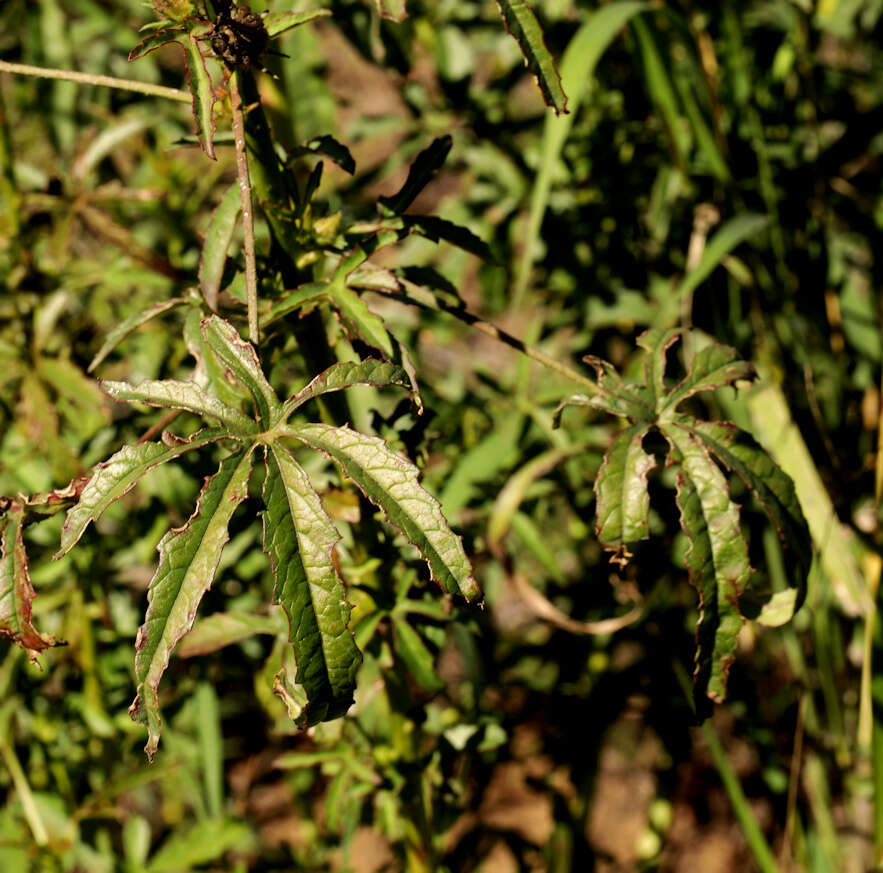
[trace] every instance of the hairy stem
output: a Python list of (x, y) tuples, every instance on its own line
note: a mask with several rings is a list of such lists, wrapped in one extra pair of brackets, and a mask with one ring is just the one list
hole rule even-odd
[(81, 84), (101, 86), (140, 93), (149, 96), (161, 97), (183, 103), (192, 103), (192, 96), (185, 91), (159, 85), (101, 75), (91, 74), (8, 62), (0, 60), (0, 72), (71, 81)]
[(230, 77), (230, 92), (238, 178), (241, 198), (244, 236), (244, 248), (246, 267), (246, 285), (249, 341), (256, 347), (259, 340), (257, 276), (255, 252), (254, 221), (248, 163), (246, 151), (245, 131), (241, 101), (238, 84), (238, 74), (234, 72)]

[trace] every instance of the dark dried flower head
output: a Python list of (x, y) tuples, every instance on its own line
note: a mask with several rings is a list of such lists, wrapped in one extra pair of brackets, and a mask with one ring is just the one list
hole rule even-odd
[(258, 64), (267, 47), (269, 37), (260, 14), (252, 12), (247, 5), (234, 6), (222, 5), (214, 27), (209, 35), (213, 52), (231, 69), (248, 69)]

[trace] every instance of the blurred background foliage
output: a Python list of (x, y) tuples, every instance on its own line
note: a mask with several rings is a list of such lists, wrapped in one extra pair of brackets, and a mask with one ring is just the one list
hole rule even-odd
[[(628, 370), (642, 329), (681, 324), (737, 348), (767, 379), (767, 390), (707, 397), (708, 415), (730, 417), (754, 431), (795, 479), (820, 553), (806, 606), (788, 627), (744, 630), (726, 704), (696, 728), (683, 680), (691, 671), (697, 596), (687, 584), (674, 500), (656, 502), (652, 538), (619, 573), (594, 541), (592, 483), (616, 424), (572, 410), (554, 431), (551, 410), (571, 389), (564, 380), (447, 315), (367, 292), (365, 298), (412, 353), (428, 411), (420, 418), (388, 392), (349, 391), (349, 417), (412, 456), (466, 544), (487, 597), (483, 611), (440, 599), (388, 532), (378, 544), (368, 507), (329, 475), (325, 502), (345, 533), (338, 558), (354, 604), (353, 630), (366, 655), (351, 716), (298, 735), (270, 686), (285, 654), (277, 614), (261, 612), (271, 584), (254, 513), (237, 515), (218, 581), (163, 685), (166, 734), (156, 765), (145, 765), (142, 730), (130, 721), (133, 645), (159, 540), (169, 523), (182, 524), (215, 457), (189, 457), (121, 500), (71, 554), (53, 563), (61, 517), (28, 528), (37, 623), (67, 641), (30, 665), (22, 650), (0, 641), (0, 869), (12, 871), (519, 871), (863, 871), (883, 862), (883, 689), (872, 670), (880, 645), (873, 604), (879, 572), (880, 307), (883, 121), (882, 0), (686, 0), (651, 4), (546, 0), (534, 3), (575, 111), (553, 122), (491, 0), (409, 0), (403, 23), (381, 18), (370, 0), (334, 0), (332, 17), (288, 33), (259, 83), (278, 140), (288, 150), (328, 133), (349, 146), (358, 165), (353, 178), (326, 162), (314, 214), (371, 220), (377, 196), (398, 191), (410, 162), (436, 135), (453, 135), (451, 157), (411, 210), (460, 222), (493, 246), (498, 264), (415, 237), (375, 258), (446, 304), (465, 307), (573, 366), (589, 352)], [(107, 89), (0, 75), (0, 495), (57, 488), (151, 428), (161, 415), (108, 402), (86, 370), (108, 331), (124, 319), (193, 285), (207, 218), (236, 172), (229, 147), (212, 163), (194, 145), (188, 108)], [(6, 0), (0, 7), (0, 59), (182, 86), (183, 59), (173, 47), (129, 65), (125, 59), (153, 10), (135, 0)], [(173, 309), (132, 334), (99, 369), (105, 379), (186, 378), (193, 365), (182, 332), (186, 307)], [(742, 521), (752, 534), (752, 561), (777, 588), (786, 576), (776, 542), (746, 499)], [(290, 393), (306, 379), (290, 340), (272, 341), (273, 381)], [(636, 601), (642, 618), (611, 633), (594, 623), (625, 614)], [(325, 326), (339, 357), (352, 353), (332, 321)], [(293, 168), (304, 181), (316, 159), (304, 157)], [(215, 650), (212, 634), (240, 641)]]

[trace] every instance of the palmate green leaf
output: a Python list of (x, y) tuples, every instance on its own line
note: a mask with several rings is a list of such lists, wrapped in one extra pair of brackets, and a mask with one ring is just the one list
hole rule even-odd
[(53, 636), (41, 634), (32, 623), (32, 603), (36, 595), (29, 576), (27, 558), (22, 533), (25, 515), (25, 507), (20, 501), (12, 501), (4, 514), (0, 514), (0, 634), (26, 649), (32, 661), (42, 650), (59, 644)]
[(258, 358), (253, 346), (242, 339), (230, 323), (214, 315), (202, 322), (202, 332), (208, 345), (238, 381), (249, 391), (259, 415), (260, 423), (265, 429), (271, 427), (278, 419), (281, 407), (277, 396), (264, 375)]
[[(36, 519), (46, 518), (68, 509), (72, 504), (78, 500), (88, 480), (88, 477), (81, 477), (73, 480), (65, 487), (27, 497), (23, 504), (25, 511), (25, 522), (30, 523)], [(4, 500), (0, 497), (0, 511), (3, 511)], [(20, 495), (17, 502), (22, 502)]]
[(205, 392), (194, 382), (188, 381), (166, 380), (161, 381), (145, 380), (135, 387), (124, 382), (101, 381), (101, 389), (115, 400), (141, 403), (158, 407), (179, 409), (215, 419), (230, 430), (232, 436), (245, 436), (255, 434), (257, 430), (256, 423), (239, 411)]
[(810, 533), (796, 495), (794, 483), (749, 435), (728, 422), (711, 423), (675, 412), (678, 405), (696, 393), (756, 377), (753, 368), (728, 347), (710, 343), (692, 358), (686, 376), (670, 390), (665, 383), (667, 353), (681, 332), (677, 329), (653, 328), (637, 339), (645, 354), (642, 384), (626, 383), (607, 362), (587, 357), (598, 373), (598, 394), (590, 398), (580, 394), (561, 405), (590, 405), (631, 420), (631, 426), (620, 434), (608, 451), (596, 481), (598, 538), (604, 547), (615, 551), (614, 560), (626, 562), (629, 543), (646, 537), (649, 505), (646, 474), (655, 463), (641, 448), (642, 438), (654, 428), (669, 442), (669, 465), (677, 468), (677, 497), (682, 527), (691, 544), (685, 559), (690, 578), (700, 595), (701, 618), (697, 629), (696, 710), (706, 716), (709, 700), (722, 701), (743, 615), (739, 603), (753, 576), (746, 537), (741, 528), (739, 507), (732, 500), (722, 466), (738, 474), (774, 524), (784, 547), (791, 550), (787, 564), (792, 589), (778, 592), (757, 611), (758, 597), (746, 603), (744, 613), (770, 626), (786, 622), (802, 604), (812, 551)]
[(213, 311), (217, 311), (219, 290), (226, 262), (228, 250), (234, 234), (241, 209), (241, 196), (238, 181), (234, 181), (227, 189), (213, 213), (208, 226), (201, 254), (198, 273), (200, 287), (207, 306)]
[(161, 726), (158, 696), (158, 685), (177, 643), (191, 628), (201, 599), (212, 584), (222, 550), (228, 539), (228, 523), (238, 505), (246, 498), (254, 445), (224, 459), (215, 475), (206, 479), (195, 511), (185, 526), (168, 532), (157, 545), (161, 560), (148, 589), (148, 607), (144, 623), (139, 630), (136, 641), (135, 672), (137, 695), (129, 711), (134, 720), (148, 727), (148, 740), (145, 750), (152, 761), (158, 744)]
[(330, 457), (362, 490), (369, 499), (383, 510), (388, 521), (400, 529), (427, 561), (433, 579), (448, 593), (460, 593), (470, 600), (478, 598), (481, 592), (472, 575), (472, 570), (459, 538), (450, 529), (441, 511), (440, 503), (419, 485), (419, 471), (410, 461), (392, 452), (381, 439), (364, 435), (347, 428), (314, 423), (288, 428), (282, 435), (294, 438)]
[(190, 31), (183, 41), (188, 72), (187, 83), (191, 93), (193, 114), (196, 125), (197, 136), (203, 150), (210, 159), (216, 160), (213, 142), (216, 127), (213, 111), (216, 97), (200, 48), (200, 35), (195, 31)]
[(726, 479), (702, 441), (675, 422), (667, 422), (659, 427), (672, 449), (673, 458), (680, 468), (678, 479), (678, 498), (682, 527), (692, 545), (686, 558), (690, 576), (702, 599), (702, 622), (708, 622), (708, 628), (700, 631), (705, 645), (698, 652), (696, 691), (718, 702), (725, 698), (728, 672), (735, 655), (738, 634), (743, 620), (739, 607), (739, 598), (746, 589), (753, 573), (749, 560), (747, 543), (740, 527), (739, 509), (730, 498)]
[[(698, 715), (702, 717), (707, 714), (708, 698), (704, 692), (708, 689), (713, 667), (718, 626), (718, 590), (710, 536), (703, 514), (698, 491), (689, 476), (681, 475), (677, 479), (676, 500), (680, 514), (682, 528), (688, 538), (689, 545), (684, 556), (690, 582), (697, 590), (699, 597), (699, 617), (696, 629), (696, 639), (695, 666), (693, 679), (694, 699)], [(731, 642), (727, 642), (722, 652), (725, 658), (730, 652)], [(722, 664), (717, 667), (720, 674)]]
[(392, 623), (395, 649), (398, 656), (411, 673), (418, 684), (429, 693), (436, 693), (444, 689), (445, 683), (435, 671), (434, 658), (423, 642), (420, 636), (411, 626), (403, 616), (396, 616)]
[(642, 442), (649, 429), (649, 424), (639, 423), (621, 432), (607, 451), (595, 482), (596, 504), (596, 531), (599, 541), (604, 548), (615, 553), (612, 560), (625, 565), (630, 556), (628, 545), (647, 538), (649, 533), (649, 496), (646, 474), (657, 465), (655, 459), (643, 450)]
[(397, 385), (411, 392), (412, 388), (410, 377), (404, 368), (392, 363), (370, 359), (357, 362), (344, 362), (333, 365), (317, 376), (306, 386), (282, 405), (282, 419), (286, 418), (296, 409), (309, 400), (326, 393), (342, 390), (355, 385), (369, 385), (379, 387)]
[(184, 298), (173, 298), (154, 305), (146, 310), (129, 316), (108, 332), (102, 345), (90, 363), (87, 372), (91, 372), (103, 362), (122, 340), (139, 327), (161, 314), (188, 301)]
[(506, 28), (519, 44), (527, 66), (532, 72), (543, 95), (545, 102), (559, 114), (567, 112), (567, 99), (561, 84), (561, 78), (556, 68), (555, 63), (544, 42), (542, 30), (531, 7), (523, 0), (497, 0), (497, 5), (503, 18)]
[(348, 626), (351, 608), (334, 562), (333, 551), (340, 538), (305, 473), (285, 447), (274, 441), (267, 449), (267, 474), (264, 485), (264, 549), (270, 557), (275, 579), (274, 598), (283, 606), (289, 621), (289, 639), (294, 648), (297, 664), (296, 682), (306, 691), (307, 703), (297, 719), (299, 724), (311, 724), (343, 715), (352, 703), (356, 671), (362, 659)]
[(228, 431), (220, 429), (203, 429), (185, 441), (171, 436), (169, 442), (151, 442), (125, 446), (105, 462), (96, 466), (77, 503), (68, 512), (62, 531), (60, 547), (55, 557), (59, 558), (65, 554), (76, 544), (91, 521), (97, 520), (110, 505), (123, 496), (150, 470), (168, 461), (208, 444), (228, 437)]
[(743, 242), (758, 237), (770, 222), (769, 216), (751, 213), (745, 213), (736, 216), (728, 221), (710, 238), (696, 267), (684, 277), (676, 292), (679, 299), (691, 293), (702, 283), (734, 248)]

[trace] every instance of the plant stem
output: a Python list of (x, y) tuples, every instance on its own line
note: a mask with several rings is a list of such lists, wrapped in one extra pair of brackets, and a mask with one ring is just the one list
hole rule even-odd
[(253, 212), (242, 108), (237, 78), (238, 74), (234, 72), (230, 77), (230, 90), (237, 169), (242, 208), (246, 270), (245, 274), (248, 315), (249, 341), (256, 347), (259, 340), (257, 279)]
[(153, 439), (174, 421), (180, 414), (182, 410), (176, 409), (168, 413), (161, 419), (152, 426), (137, 440), (136, 444), (140, 445)]
[(424, 299), (419, 300), (414, 297), (387, 292), (371, 287), (365, 289), (384, 296), (430, 311), (442, 311), (458, 319), (491, 337), (519, 351), (534, 360), (579, 384), (591, 395), (597, 395), (600, 391), (598, 384), (588, 377), (499, 328), (485, 321), (461, 307), (451, 306), (429, 295)]
[(183, 103), (192, 103), (192, 96), (185, 91), (154, 84), (100, 75), (7, 62), (0, 60), (0, 72), (71, 81), (81, 84), (101, 86), (136, 92), (149, 96), (161, 97)]
[(5, 740), (0, 740), (0, 756), (7, 768), (18, 796), (26, 820), (31, 830), (35, 843), (39, 846), (46, 846), (49, 841), (47, 830), (37, 807), (25, 774), (11, 744)]

